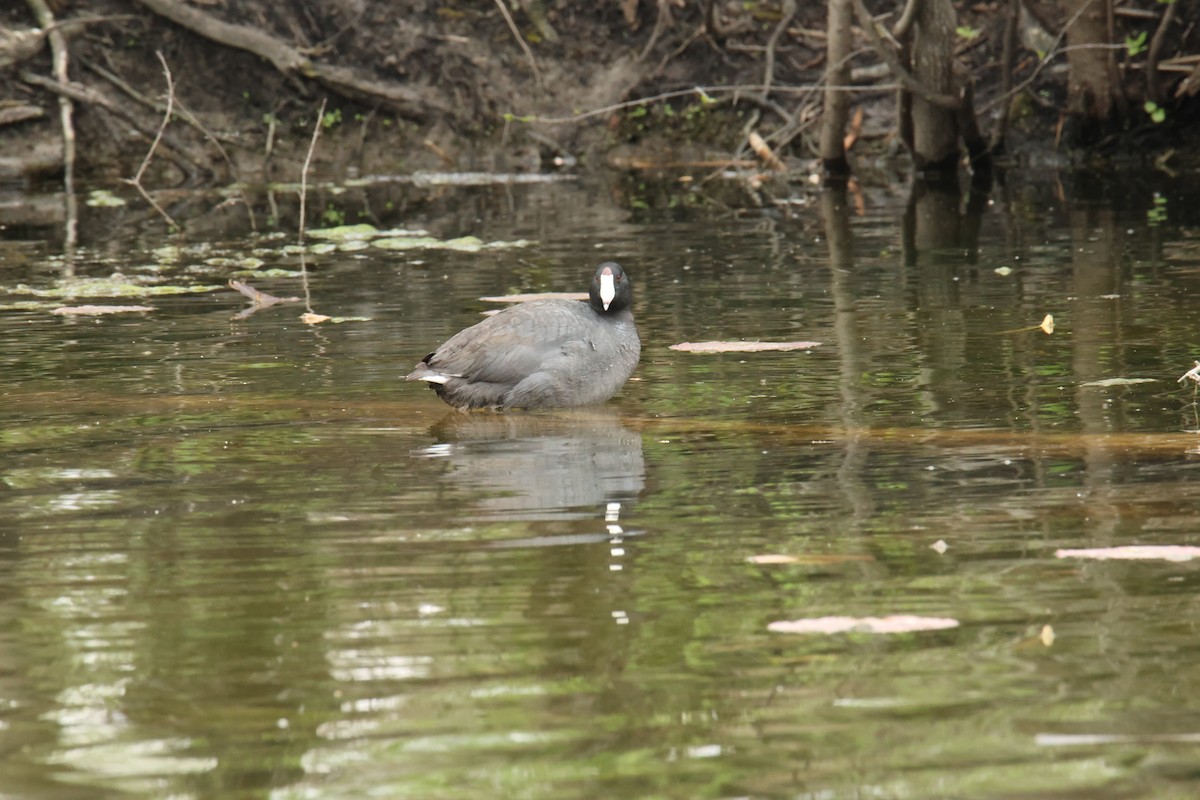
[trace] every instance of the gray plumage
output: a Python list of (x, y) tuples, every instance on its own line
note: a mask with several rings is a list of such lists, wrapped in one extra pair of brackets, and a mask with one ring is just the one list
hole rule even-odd
[[(556, 299), (537, 300), (514, 305), (455, 335), (423, 359), (405, 379), (427, 381), (444, 401), (457, 408), (539, 408), (585, 406), (605, 402), (622, 387), (634, 371), (640, 355), (640, 342), (631, 310), (632, 294), (629, 280), (619, 265), (609, 261), (597, 267), (587, 302)], [(601, 285), (611, 286), (612, 295), (606, 310)]]

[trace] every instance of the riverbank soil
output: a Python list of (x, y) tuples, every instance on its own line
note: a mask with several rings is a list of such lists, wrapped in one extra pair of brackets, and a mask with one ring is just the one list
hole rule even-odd
[[(57, 180), (63, 172), (60, 96), (71, 98), (77, 173), (84, 182), (130, 179), (160, 137), (142, 183), (160, 188), (297, 180), (324, 100), (314, 172), (347, 177), (437, 171), (545, 172), (606, 166), (632, 170), (677, 164), (725, 164), (778, 169), (750, 144), (755, 132), (788, 169), (812, 162), (825, 68), (824, 4), (612, 0), (604, 3), (545, 0), (494, 2), (339, 0), (324, 3), (200, 0), (58, 0), (48, 9), (57, 21), (48, 33), (35, 30), (37, 0), (0, 9), (0, 181)], [(1063, 44), (1032, 15), (1022, 13), (1013, 89), (1002, 94), (999, 70), (1008, 3), (957, 5), (960, 24), (957, 58), (973, 77), (976, 105), (986, 127), (1003, 107), (1009, 118), (1008, 152), (1018, 158), (1072, 161), (1059, 136), (1067, 90), (1065, 60), (1044, 57)], [(1159, 88), (1167, 100), (1096, 152), (1145, 154), (1196, 146), (1186, 135), (1195, 112), (1185, 54), (1197, 34), (1180, 19), (1159, 26), (1163, 4), (1146, 2), (1120, 19), (1159, 36), (1157, 60), (1182, 59)], [(903, 153), (895, 138), (894, 79), (857, 30), (852, 74), (851, 157), (862, 162)], [(1155, 43), (1145, 35), (1121, 59), (1133, 81), (1136, 57)], [(52, 63), (55, 39), (70, 85), (59, 89)], [(170, 124), (162, 125), (168, 98), (173, 109)]]

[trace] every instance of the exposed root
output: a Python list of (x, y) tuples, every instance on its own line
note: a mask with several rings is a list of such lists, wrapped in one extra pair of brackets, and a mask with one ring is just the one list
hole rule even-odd
[[(64, 245), (69, 253), (77, 242), (78, 208), (74, 190), (74, 174), (76, 159), (76, 137), (73, 119), (73, 105), (69, 96), (59, 94), (60, 120), (63, 140), (64, 197), (65, 205)], [(45, 0), (26, 0), (41, 27), (48, 32), (46, 35), (51, 47), (54, 77), (59, 85), (69, 84), (69, 53), (65, 38), (56, 26), (53, 14)]]

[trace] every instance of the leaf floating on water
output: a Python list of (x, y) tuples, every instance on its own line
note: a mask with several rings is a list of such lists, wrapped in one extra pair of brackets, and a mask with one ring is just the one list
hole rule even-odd
[(209, 266), (227, 268), (238, 268), (246, 270), (256, 270), (264, 265), (263, 259), (253, 256), (236, 257), (220, 256), (215, 256), (209, 258), (203, 259), (203, 263)]
[(340, 241), (371, 239), (383, 234), (375, 226), (365, 223), (352, 225), (347, 225), (324, 228), (310, 229), (305, 232), (308, 237)]
[(707, 341), (705, 342), (686, 342), (670, 346), (669, 349), (686, 352), (705, 353), (752, 352), (806, 350), (820, 345), (822, 343), (809, 341), (779, 342), (745, 341)]
[(1173, 545), (1133, 545), (1100, 548), (1060, 549), (1055, 552), (1056, 558), (1076, 558), (1096, 560), (1164, 560), (1174, 562), (1185, 562), (1200, 557), (1200, 547)]
[(1042, 643), (1046, 647), (1050, 647), (1054, 644), (1055, 638), (1055, 634), (1053, 628), (1048, 624), (1044, 624), (1040, 632), (1039, 637)]
[(1200, 384), (1200, 361), (1195, 361), (1192, 369), (1182, 375), (1178, 380), (1179, 384), (1189, 379), (1196, 383)]
[(306, 312), (299, 317), (303, 323), (312, 325), (322, 323), (331, 320), (330, 316), (310, 312)]
[(952, 618), (940, 618), (909, 615), (893, 615), (884, 617), (857, 617), (834, 616), (771, 622), (768, 626), (769, 631), (781, 633), (808, 634), (834, 634), (848, 632), (878, 634), (888, 634), (950, 629), (958, 627), (960, 623)]
[(1002, 266), (995, 269), (994, 272), (1002, 277), (1006, 277), (1011, 274), (1012, 274), (1013, 270), (1007, 266)]
[(1084, 387), (1106, 387), (1137, 384), (1144, 383), (1156, 382), (1156, 379), (1146, 378), (1111, 378), (1094, 381), (1085, 382), (1080, 385)]
[(83, 305), (81, 306), (64, 306), (53, 309), (50, 313), (67, 316), (73, 315), (84, 316), (93, 316), (122, 313), (148, 312), (156, 310), (152, 307), (133, 305), (126, 306), (120, 305)]
[(947, 544), (944, 540), (940, 539), (930, 545), (930, 548), (940, 555), (945, 554), (949, 548)]
[(529, 293), (498, 296), (489, 296), (481, 297), (480, 301), (499, 303), (520, 303), (543, 299), (561, 299), (586, 301), (589, 297), (588, 293), (580, 292), (547, 292), (543, 293)]
[(1053, 316), (1049, 314), (1046, 314), (1039, 326), (1046, 334), (1053, 334), (1055, 326)]
[(851, 554), (803, 554), (799, 555), (777, 554), (764, 554), (747, 557), (747, 561), (752, 564), (763, 565), (786, 564), (832, 564), (857, 561), (869, 561), (873, 560), (870, 556)]
[(526, 246), (530, 243), (526, 240), (484, 242), (475, 236), (466, 236), (447, 240), (443, 240), (427, 236), (401, 236), (374, 239), (371, 243), (374, 247), (390, 250), (425, 249), (438, 249), (462, 252), (477, 252), (487, 249), (495, 249)]

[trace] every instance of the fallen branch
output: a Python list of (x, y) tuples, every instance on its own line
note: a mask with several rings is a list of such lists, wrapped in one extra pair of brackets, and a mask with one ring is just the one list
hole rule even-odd
[(153, 12), (199, 35), (226, 46), (246, 51), (270, 61), (277, 70), (284, 74), (312, 79), (348, 97), (370, 103), (380, 103), (405, 116), (421, 118), (435, 114), (451, 114), (454, 110), (441, 100), (398, 84), (378, 81), (363, 75), (352, 69), (310, 61), (300, 50), (258, 29), (224, 22), (175, 0), (136, 0)]
[(245, 319), (260, 310), (282, 303), (293, 303), (300, 302), (301, 298), (297, 297), (279, 297), (261, 291), (245, 283), (232, 278), (227, 284), (246, 297), (251, 301), (251, 305), (234, 316), (233, 319)]

